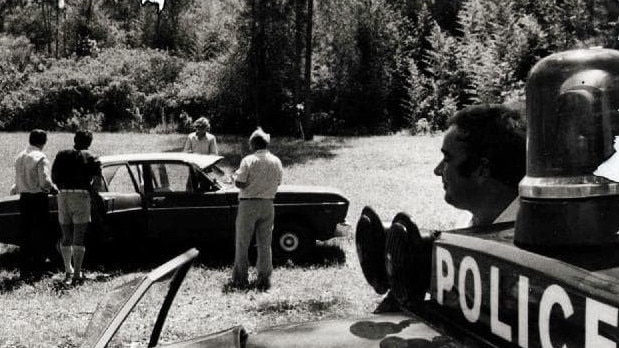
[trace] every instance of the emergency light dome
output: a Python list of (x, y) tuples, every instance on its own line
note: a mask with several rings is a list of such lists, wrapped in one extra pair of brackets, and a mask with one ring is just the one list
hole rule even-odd
[(515, 243), (521, 246), (537, 248), (607, 244), (616, 240), (619, 224), (619, 175), (612, 175), (613, 170), (619, 174), (619, 155), (614, 148), (615, 137), (619, 135), (619, 51), (600, 48), (567, 51), (548, 56), (535, 65), (530, 72), (526, 88), (527, 126), (527, 166), (526, 175), (519, 185), (521, 206), (516, 223)]

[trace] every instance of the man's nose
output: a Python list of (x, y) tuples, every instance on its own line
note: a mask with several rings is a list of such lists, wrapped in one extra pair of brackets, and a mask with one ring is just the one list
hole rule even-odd
[(442, 159), (437, 166), (436, 166), (434, 170), (434, 174), (437, 176), (442, 176), (443, 174), (444, 161)]

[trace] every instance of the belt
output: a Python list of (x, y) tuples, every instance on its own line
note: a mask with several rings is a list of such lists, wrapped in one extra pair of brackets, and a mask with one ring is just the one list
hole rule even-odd
[(270, 198), (239, 198), (239, 200), (268, 200), (272, 201), (274, 199)]
[(90, 192), (84, 189), (60, 189), (59, 192), (68, 193), (88, 193)]

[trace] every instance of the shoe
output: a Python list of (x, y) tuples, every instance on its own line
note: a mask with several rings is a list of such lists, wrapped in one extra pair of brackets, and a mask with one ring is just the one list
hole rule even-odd
[(78, 275), (74, 275), (72, 279), (71, 284), (72, 286), (81, 285), (84, 283), (85, 279), (84, 275), (80, 271), (80, 274)]
[(63, 283), (66, 285), (71, 285), (72, 283), (73, 277), (73, 273), (69, 272), (66, 272), (65, 275), (65, 279), (64, 277)]
[(248, 288), (249, 287), (249, 283), (231, 279), (225, 283), (223, 288), (224, 292), (232, 291), (237, 290), (244, 290)]
[(256, 289), (259, 291), (268, 291), (271, 287), (270, 279), (266, 277), (261, 277), (259, 276), (256, 282)]

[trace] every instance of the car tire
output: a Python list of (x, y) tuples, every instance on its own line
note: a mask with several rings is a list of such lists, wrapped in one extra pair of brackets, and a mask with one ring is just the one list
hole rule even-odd
[(273, 258), (278, 261), (286, 260), (301, 261), (315, 245), (315, 240), (311, 238), (308, 229), (298, 224), (286, 223), (282, 224), (276, 224), (274, 229), (272, 242)]

